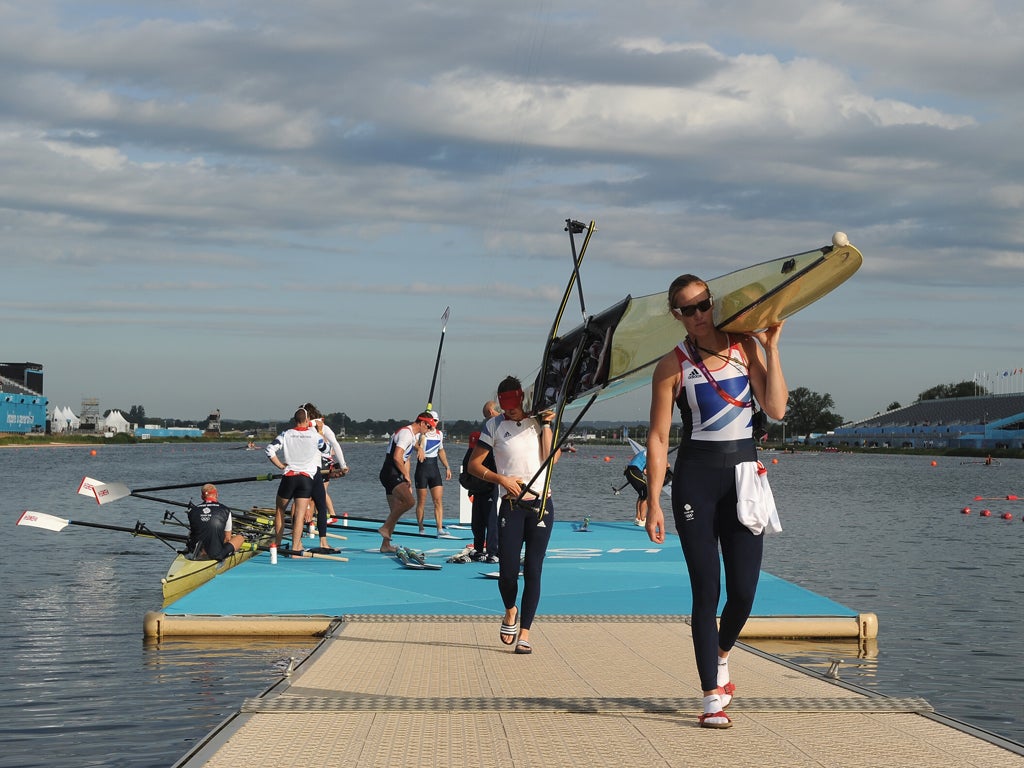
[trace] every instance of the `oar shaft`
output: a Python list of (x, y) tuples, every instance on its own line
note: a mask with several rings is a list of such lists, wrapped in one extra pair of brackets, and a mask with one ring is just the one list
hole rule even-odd
[[(278, 554), (282, 556), (299, 556), (305, 558), (311, 558), (332, 560), (340, 562), (348, 562), (348, 558), (340, 556), (310, 552), (306, 550), (297, 550), (278, 548)], [(262, 547), (261, 545), (260, 550), (269, 551), (269, 547)]]
[(426, 410), (430, 411), (433, 407), (433, 400), (435, 388), (439, 367), (444, 339), (445, 338), (446, 326), (450, 312), (450, 307), (447, 307), (442, 317), (443, 323), (437, 352), (434, 367), (430, 389), (428, 397)]
[[(379, 533), (377, 528), (358, 526), (346, 526), (336, 523), (329, 523), (327, 528), (364, 532)], [(392, 535), (395, 536), (407, 536), (434, 539), (438, 537), (434, 534), (402, 531), (396, 529)], [(386, 521), (380, 520), (367, 520), (367, 522), (373, 522), (382, 524)]]
[(157, 533), (148, 529), (145, 525), (140, 522), (134, 527), (120, 526), (82, 521), (71, 520), (67, 520), (67, 524), (85, 527), (129, 533), (135, 536), (140, 536), (170, 541), (183, 542), (188, 541), (188, 536), (183, 534), (165, 533)]
[(200, 487), (208, 483), (216, 485), (221, 485), (261, 481), (269, 481), (280, 478), (282, 475), (269, 473), (250, 477), (215, 480), (151, 487), (135, 489), (132, 493), (132, 495), (143, 492), (182, 489), (187, 488)]

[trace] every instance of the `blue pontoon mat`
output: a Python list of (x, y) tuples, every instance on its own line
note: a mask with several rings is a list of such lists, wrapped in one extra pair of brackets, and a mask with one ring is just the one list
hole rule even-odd
[[(294, 615), (307, 616), (357, 614), (496, 615), (501, 609), (496, 580), (497, 564), (445, 562), (472, 540), (468, 528), (451, 530), (465, 540), (395, 536), (394, 541), (425, 552), (428, 562), (442, 565), (442, 570), (413, 570), (405, 567), (392, 555), (380, 554), (380, 536), (369, 532), (339, 529), (349, 539), (332, 542), (349, 561), (280, 558), (275, 566), (264, 552), (218, 577), (164, 609), (166, 615)], [(578, 523), (555, 522), (543, 571), (543, 589), (539, 611), (540, 615), (689, 615), (691, 607), (689, 584), (678, 538), (671, 534), (663, 547), (651, 543), (643, 529), (628, 523), (591, 523), (587, 532), (577, 531)], [(762, 571), (753, 616), (856, 616), (858, 612)], [(316, 546), (316, 539), (306, 539), (306, 546)]]

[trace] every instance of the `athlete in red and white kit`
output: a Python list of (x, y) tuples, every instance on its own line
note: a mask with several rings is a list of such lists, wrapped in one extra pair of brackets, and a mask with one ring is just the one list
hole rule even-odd
[(303, 529), (311, 514), (310, 503), (315, 475), (319, 473), (322, 458), (328, 451), (325, 441), (311, 425), (308, 413), (304, 407), (300, 407), (293, 415), (293, 427), (283, 432), (267, 445), (265, 452), (271, 462), (284, 472), (277, 492), (275, 516), (275, 541), (278, 547), (282, 543), (285, 513), (288, 503), (292, 502), (292, 550), (301, 554)]
[(424, 412), (419, 415), (414, 422), (396, 431), (392, 437), (379, 475), (379, 479), (385, 490), (390, 512), (385, 522), (378, 530), (382, 538), (380, 553), (392, 553), (398, 550), (391, 542), (395, 527), (402, 514), (414, 507), (415, 501), (413, 496), (410, 471), (411, 467), (410, 456), (416, 446), (417, 438), (438, 424), (430, 413)]

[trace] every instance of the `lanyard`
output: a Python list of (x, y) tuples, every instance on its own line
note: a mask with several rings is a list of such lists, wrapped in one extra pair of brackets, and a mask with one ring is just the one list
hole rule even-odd
[(744, 402), (735, 398), (730, 395), (719, 385), (705, 365), (695, 344), (688, 337), (684, 342), (691, 357), (691, 361), (697, 367), (719, 395), (727, 402), (736, 407), (753, 407), (753, 400)]

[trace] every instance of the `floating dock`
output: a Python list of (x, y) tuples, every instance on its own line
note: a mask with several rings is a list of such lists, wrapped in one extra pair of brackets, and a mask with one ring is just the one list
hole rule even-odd
[[(651, 768), (702, 765), (813, 767), (876, 766), (1019, 768), (1024, 764), (1024, 746), (942, 716), (922, 698), (892, 698), (811, 672), (739, 643), (729, 658), (737, 693), (728, 711), (735, 725), (725, 732), (697, 727), (701, 704), (688, 622), (689, 584), (677, 539), (662, 547), (651, 545), (642, 529), (625, 524), (591, 523), (588, 532), (558, 522), (548, 551), (540, 609), (531, 631), (532, 655), (516, 655), (498, 639), (502, 613), (492, 564), (444, 562), (469, 541), (396, 536), (396, 542), (425, 550), (441, 571), (413, 571), (377, 551), (381, 539), (370, 531), (349, 531), (342, 552), (350, 561), (288, 560), (272, 565), (263, 553), (145, 619), (148, 635), (322, 635), (317, 648), (262, 695), (251, 699), (181, 759), (174, 768), (234, 768), (268, 765), (319, 765), (390, 768), (477, 765), (498, 768), (601, 766)], [(872, 614), (860, 613), (764, 573), (747, 637), (874, 637), (878, 626)]]
[[(371, 524), (353, 525), (331, 531), (349, 538), (332, 540), (349, 562), (344, 563), (323, 559), (282, 559), (274, 566), (265, 552), (223, 574), (160, 611), (146, 614), (143, 632), (150, 637), (221, 635), (323, 635), (334, 622), (355, 615), (383, 615), (492, 616), (501, 610), (495, 578), (497, 564), (444, 562), (472, 542), (469, 527), (449, 527), (456, 540), (402, 535), (402, 531), (416, 531), (415, 526), (400, 526), (394, 542), (424, 551), (429, 562), (444, 566), (438, 572), (405, 569), (395, 557), (379, 554), (380, 538)], [(691, 610), (689, 582), (678, 538), (671, 534), (664, 546), (652, 545), (643, 529), (626, 523), (591, 522), (584, 532), (577, 523), (555, 523), (545, 563), (541, 615), (633, 615), (686, 616)], [(878, 635), (875, 614), (861, 613), (766, 573), (762, 574), (753, 613), (742, 637), (811, 638), (839, 637), (869, 639)]]

